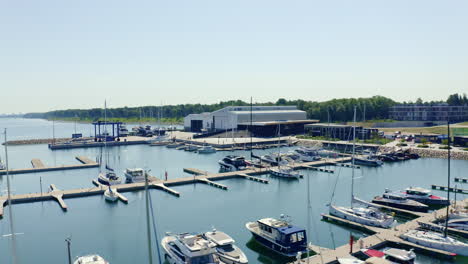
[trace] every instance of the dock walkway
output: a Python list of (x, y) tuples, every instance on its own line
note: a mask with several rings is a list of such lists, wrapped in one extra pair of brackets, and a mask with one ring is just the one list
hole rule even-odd
[[(75, 158), (82, 164), (71, 165), (53, 166), (47, 166), (39, 159), (32, 159), (31, 163), (33, 168), (13, 169), (9, 169), (9, 174), (22, 174), (31, 173), (44, 172), (62, 170), (81, 169), (98, 167), (99, 165), (98, 163), (86, 157), (79, 156)], [(0, 170), (0, 175), (6, 175), (6, 170)]]

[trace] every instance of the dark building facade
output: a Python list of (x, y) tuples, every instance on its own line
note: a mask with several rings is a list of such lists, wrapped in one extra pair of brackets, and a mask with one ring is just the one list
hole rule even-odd
[(311, 124), (320, 122), (317, 120), (292, 120), (290, 121), (279, 121), (263, 122), (243, 123), (238, 125), (238, 130), (247, 130), (251, 132), (253, 137), (278, 137), (278, 129), (281, 136), (297, 135), (305, 133), (305, 125)]
[[(317, 137), (321, 137), (334, 138), (342, 140), (353, 140), (353, 126), (347, 125), (335, 124), (319, 123), (316, 124), (310, 124), (305, 126), (305, 132), (309, 135)], [(372, 138), (372, 136), (378, 134), (378, 129), (358, 127), (356, 127), (356, 138), (364, 140)]]
[(445, 104), (440, 104), (438, 105), (397, 105), (390, 108), (389, 113), (389, 118), (394, 120), (405, 121), (447, 121), (449, 116), (451, 122), (455, 122), (468, 121), (468, 105), (462, 106), (452, 106)]

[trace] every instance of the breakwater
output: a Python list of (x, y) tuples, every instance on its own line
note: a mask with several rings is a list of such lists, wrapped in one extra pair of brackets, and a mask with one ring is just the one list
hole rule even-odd
[[(15, 140), (7, 141), (7, 142), (9, 146), (18, 145), (22, 145), (41, 144), (45, 144), (62, 143), (69, 142), (73, 139), (71, 138), (44, 138), (40, 139), (31, 139)], [(81, 139), (85, 140), (91, 140), (94, 138), (87, 137)], [(3, 146), (6, 143), (2, 143)]]

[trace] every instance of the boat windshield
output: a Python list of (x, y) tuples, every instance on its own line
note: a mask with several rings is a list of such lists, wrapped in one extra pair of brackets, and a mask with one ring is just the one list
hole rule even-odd
[(233, 244), (228, 244), (226, 245), (218, 246), (219, 248), (225, 252), (230, 252), (234, 251), (234, 249), (232, 245)]
[(214, 263), (214, 260), (212, 255), (210, 254), (211, 255), (206, 255), (194, 257), (191, 258), (189, 263), (192, 264), (199, 264)]
[(303, 241), (305, 239), (305, 235), (304, 232), (296, 232), (298, 233), (294, 233), (290, 235), (289, 234), (290, 242), (293, 243), (297, 243)]

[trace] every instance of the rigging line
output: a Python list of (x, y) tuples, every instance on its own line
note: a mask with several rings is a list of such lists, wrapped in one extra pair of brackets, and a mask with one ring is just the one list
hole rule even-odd
[(153, 205), (151, 197), (151, 193), (148, 191), (150, 207), (151, 208), (151, 212), (152, 222), (155, 239), (158, 256), (159, 263), (162, 263), (161, 258), (160, 248), (159, 245), (159, 240), (158, 236), (155, 222), (156, 222), (154, 215)]
[[(344, 168), (340, 166), (338, 169), (337, 177), (336, 178), (332, 193), (332, 197), (331, 195), (329, 204), (331, 204), (333, 201), (334, 196), (336, 191), (337, 183), (338, 183), (341, 172), (341, 170)], [(348, 140), (351, 135), (351, 131), (349, 131), (348, 136)], [(345, 151), (346, 153), (346, 149), (348, 145), (345, 145)]]
[[(307, 178), (308, 179), (307, 184), (308, 189), (307, 193), (308, 199), (308, 215), (307, 224), (309, 227), (310, 223), (310, 214), (313, 213), (311, 201), (310, 203), (310, 170), (308, 170), (309, 174)], [(321, 247), (319, 246), (318, 248), (321, 261), (322, 264), (323, 264), (323, 257)], [(314, 231), (315, 232), (313, 233), (318, 234), (316, 223), (314, 220), (312, 224)], [(320, 240), (317, 234), (317, 242), (320, 246)], [(309, 255), (309, 250), (307, 247), (307, 251)], [(308, 264), (309, 262), (309, 257), (308, 259)], [(308, 248), (308, 245), (307, 246)]]

